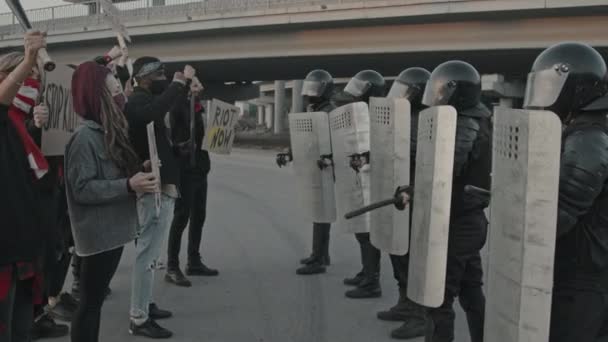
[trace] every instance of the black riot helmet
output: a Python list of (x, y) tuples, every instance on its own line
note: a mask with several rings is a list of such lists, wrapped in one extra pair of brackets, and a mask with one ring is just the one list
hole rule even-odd
[(427, 106), (451, 105), (458, 111), (474, 107), (480, 103), (481, 97), (481, 78), (477, 70), (471, 64), (461, 61), (447, 61), (435, 68), (431, 75), (424, 92), (422, 103)]
[(381, 97), (385, 95), (386, 82), (383, 76), (377, 72), (372, 70), (365, 70), (356, 74), (348, 83), (344, 89), (344, 92), (349, 95), (362, 101), (368, 101), (370, 97)]
[(304, 81), (301, 95), (306, 97), (318, 99), (323, 100), (328, 100), (330, 99), (334, 89), (334, 82), (333, 78), (326, 70), (317, 69), (310, 72), (306, 77)]
[(605, 94), (605, 79), (607, 71), (606, 63), (600, 54), (593, 48), (586, 44), (574, 42), (565, 42), (549, 47), (538, 56), (533, 65), (528, 78), (524, 103), (524, 108), (546, 108), (552, 110), (563, 119), (573, 112), (582, 108)]
[(422, 96), (428, 81), (431, 75), (429, 71), (423, 68), (413, 67), (414, 68), (409, 68), (400, 73), (396, 80), (394, 82), (387, 96), (389, 98), (406, 98), (414, 105), (418, 106), (421, 104)]

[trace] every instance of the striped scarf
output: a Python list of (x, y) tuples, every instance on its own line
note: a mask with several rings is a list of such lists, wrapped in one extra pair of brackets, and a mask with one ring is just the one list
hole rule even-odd
[(19, 91), (13, 102), (9, 108), (8, 115), (16, 130), (23, 144), (29, 164), (37, 179), (41, 178), (48, 172), (49, 168), (48, 162), (37, 145), (27, 131), (25, 124), (26, 119), (35, 105), (39, 93), (40, 83), (34, 79), (27, 79)]

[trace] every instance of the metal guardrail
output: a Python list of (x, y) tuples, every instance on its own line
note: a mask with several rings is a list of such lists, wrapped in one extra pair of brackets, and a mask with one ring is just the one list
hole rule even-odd
[[(121, 15), (126, 23), (158, 18), (170, 18), (226, 14), (233, 13), (237, 14), (250, 11), (294, 7), (309, 5), (323, 5), (371, 1), (376, 0), (163, 0), (135, 0), (114, 4), (121, 11)], [(98, 25), (104, 23), (104, 15), (101, 11), (101, 7), (98, 0), (90, 0), (77, 4), (63, 5), (26, 11), (34, 27), (45, 30), (51, 34), (55, 31)], [(12, 13), (0, 13), (0, 38), (23, 33)], [(420, 2), (436, 2), (436, 0), (420, 0)], [(444, 0), (447, 2), (460, 0)]]

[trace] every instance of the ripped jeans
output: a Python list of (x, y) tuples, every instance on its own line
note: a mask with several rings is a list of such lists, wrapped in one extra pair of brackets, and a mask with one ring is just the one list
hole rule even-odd
[(162, 247), (166, 240), (170, 225), (173, 219), (173, 215), (175, 199), (164, 194), (162, 195), (160, 215), (157, 218), (155, 204), (155, 194), (146, 194), (138, 198), (137, 202), (137, 206), (139, 226), (138, 237), (136, 241), (136, 256), (133, 270), (130, 317), (133, 322), (138, 325), (142, 324), (148, 319), (149, 311), (149, 306), (153, 301), (153, 289), (155, 268), (156, 264), (160, 257)]

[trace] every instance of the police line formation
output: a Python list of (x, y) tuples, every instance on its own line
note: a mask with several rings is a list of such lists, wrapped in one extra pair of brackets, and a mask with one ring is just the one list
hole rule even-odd
[[(342, 92), (335, 89), (331, 74), (321, 69), (308, 73), (301, 92), (309, 104), (306, 113), (289, 114), (291, 149), (276, 156), (279, 167), (293, 163), (302, 204), (313, 225), (312, 253), (296, 272), (305, 275), (324, 273), (330, 264), (329, 249), (330, 226), (355, 236), (361, 252), (361, 270), (343, 283), (354, 288), (346, 292), (348, 298), (370, 298), (382, 296), (379, 279), (381, 252), (389, 253), (399, 293), (398, 303), (376, 315), (380, 320), (404, 322), (390, 335), (398, 340), (425, 336), (427, 341), (454, 341), (455, 300), (456, 296), (465, 313), (472, 342), (522, 341), (585, 342), (608, 340), (608, 214), (608, 177), (607, 70), (605, 61), (595, 49), (584, 43), (568, 42), (549, 47), (536, 58), (528, 77), (523, 109), (496, 107), (493, 114), (481, 101), (481, 78), (476, 68), (463, 61), (447, 61), (430, 72), (417, 66), (402, 71), (386, 95), (384, 77), (372, 70), (361, 71), (350, 80)], [(487, 242), (489, 251), (487, 301), (482, 288), (483, 271), (480, 251)]]

